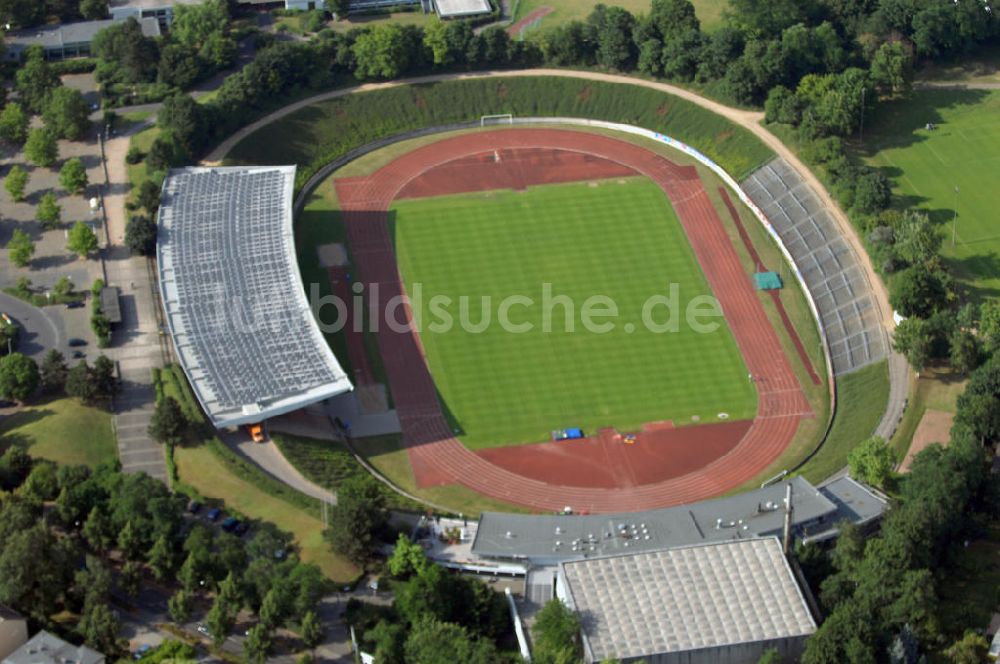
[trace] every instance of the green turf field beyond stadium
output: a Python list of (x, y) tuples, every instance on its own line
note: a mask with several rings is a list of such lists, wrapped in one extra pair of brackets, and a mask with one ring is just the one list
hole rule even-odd
[[(865, 150), (872, 165), (884, 168), (893, 179), (903, 204), (915, 206), (928, 212), (939, 225), (944, 240), (943, 252), (953, 263), (959, 276), (986, 297), (1000, 295), (1000, 229), (995, 212), (1000, 206), (1000, 190), (996, 185), (996, 171), (1000, 161), (1000, 93), (974, 90), (923, 90), (914, 92), (909, 99), (879, 106), (874, 121), (865, 130)], [(957, 220), (954, 248), (952, 244), (952, 222)], [(926, 129), (928, 123), (934, 124), (936, 129)]]
[[(712, 294), (686, 237), (663, 191), (644, 177), (544, 186), (520, 192), (498, 191), (399, 201), (393, 205), (396, 248), (401, 272), (411, 297), (420, 283), (421, 339), (442, 401), (461, 430), (464, 444), (476, 448), (546, 440), (551, 429), (580, 426), (589, 432), (606, 425), (631, 430), (646, 422), (671, 419), (678, 425), (717, 421), (720, 412), (732, 419), (751, 418), (756, 411), (756, 394), (731, 333), (721, 316), (715, 332), (699, 333), (684, 322), (683, 309), (694, 297)], [(642, 322), (643, 306), (651, 296), (668, 294), (670, 283), (678, 284), (681, 308), (679, 332), (650, 331)], [(598, 333), (582, 329), (581, 310), (585, 300), (592, 295), (608, 295), (618, 308), (612, 332)], [(551, 331), (543, 331), (542, 288), (548, 282), (553, 295), (566, 295), (576, 304), (575, 331), (566, 330), (563, 308), (552, 306)], [(513, 324), (531, 323), (531, 332), (509, 332), (496, 322), (500, 301), (513, 294), (535, 299), (535, 306), (512, 306), (509, 317)], [(469, 296), (467, 320), (477, 324), (482, 318), (481, 296), (491, 298), (492, 323), (481, 333), (466, 332), (459, 323), (459, 297)], [(456, 322), (447, 332), (429, 329), (440, 317), (429, 306), (433, 294), (453, 298), (447, 310)], [(663, 323), (667, 309), (655, 309), (652, 319)]]

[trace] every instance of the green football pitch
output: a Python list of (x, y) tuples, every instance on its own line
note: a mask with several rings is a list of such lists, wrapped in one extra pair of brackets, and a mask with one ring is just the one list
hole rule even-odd
[[(712, 294), (665, 193), (644, 177), (619, 180), (541, 186), (518, 192), (508, 190), (398, 201), (391, 208), (399, 267), (414, 307), (427, 360), (443, 403), (467, 446), (477, 448), (546, 440), (554, 428), (583, 427), (588, 433), (607, 425), (630, 431), (647, 422), (669, 419), (678, 425), (717, 421), (721, 412), (736, 420), (755, 416), (756, 393), (729, 328), (720, 316), (713, 332), (697, 331), (685, 323), (684, 309), (693, 298)], [(680, 329), (665, 332), (644, 324), (643, 309), (652, 296), (669, 296), (671, 284), (677, 284)], [(583, 329), (584, 301), (595, 295), (607, 296), (617, 307), (618, 317), (590, 319), (614, 327), (605, 333)], [(533, 329), (517, 332), (499, 322), (502, 302), (513, 295), (532, 299), (532, 306), (519, 299), (507, 311), (509, 324)], [(666, 323), (668, 306), (657, 306), (644, 318), (656, 324)], [(566, 307), (554, 303), (556, 296), (567, 296), (574, 310), (572, 327), (566, 324)], [(480, 333), (470, 329), (488, 314), (491, 320)], [(548, 306), (543, 298), (544, 284), (551, 284)], [(468, 303), (463, 323), (461, 301), (465, 295)]]
[[(950, 260), (959, 276), (983, 296), (1000, 295), (1000, 227), (996, 212), (1000, 205), (1000, 189), (996, 185), (996, 172), (1000, 162), (1000, 92), (925, 90), (914, 92), (909, 99), (879, 106), (874, 122), (865, 130), (865, 145), (869, 163), (883, 168), (894, 180), (900, 203), (927, 211), (938, 224), (943, 240), (943, 253)], [(935, 124), (935, 129), (926, 129), (928, 123)]]

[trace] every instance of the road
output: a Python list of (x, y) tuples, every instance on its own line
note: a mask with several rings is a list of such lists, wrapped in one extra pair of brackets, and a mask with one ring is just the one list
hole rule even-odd
[(219, 436), (226, 445), (255, 464), (265, 472), (298, 491), (329, 504), (336, 504), (336, 495), (329, 491), (313, 483), (302, 475), (283, 455), (273, 440), (269, 439), (262, 443), (255, 443), (242, 428), (235, 431), (220, 431)]
[[(6, 313), (20, 328), (17, 346), (17, 351), (39, 361), (49, 349), (58, 349), (68, 358), (71, 354), (64, 331), (62, 318), (57, 311), (47, 311), (29, 304), (5, 293), (0, 292), (0, 312)], [(64, 305), (52, 305), (57, 308)]]

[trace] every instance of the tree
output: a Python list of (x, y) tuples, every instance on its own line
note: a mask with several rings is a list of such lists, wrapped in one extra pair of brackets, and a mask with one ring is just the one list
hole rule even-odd
[(65, 389), (68, 396), (80, 399), (83, 403), (88, 404), (92, 403), (96, 397), (96, 392), (95, 385), (92, 379), (90, 368), (84, 360), (68, 370), (65, 385)]
[(95, 394), (98, 399), (108, 401), (118, 390), (118, 382), (115, 372), (115, 365), (109, 358), (102, 354), (95, 361), (91, 375), (91, 379), (94, 385)]
[(85, 539), (92, 549), (98, 552), (106, 551), (111, 545), (112, 541), (110, 521), (101, 509), (95, 506), (89, 514), (84, 524), (82, 532)]
[(45, 17), (46, 4), (35, 0), (6, 0), (0, 3), (0, 23), (9, 24), (13, 27), (20, 28), (30, 27), (42, 23)]
[(156, 75), (159, 54), (156, 42), (152, 39), (144, 36), (137, 20), (128, 18), (100, 31), (93, 39), (91, 49), (98, 62), (96, 77), (103, 84), (118, 82), (132, 84), (152, 81)]
[(115, 614), (107, 604), (95, 602), (87, 604), (81, 617), (78, 629), (88, 646), (105, 654), (112, 655), (121, 650), (117, 636), (120, 630), (120, 624)]
[(81, 0), (79, 7), (80, 12), (86, 20), (98, 20), (107, 18), (108, 12), (108, 4), (107, 0)]
[(269, 630), (262, 624), (256, 624), (247, 633), (244, 648), (247, 662), (251, 664), (262, 664), (267, 661), (267, 656), (271, 647), (271, 638)]
[(173, 621), (179, 623), (185, 622), (190, 618), (193, 608), (193, 599), (191, 595), (187, 590), (181, 589), (171, 596), (168, 602), (168, 611)]
[(36, 220), (47, 230), (53, 230), (59, 227), (61, 223), (61, 208), (54, 193), (48, 190), (42, 197), (36, 211)]
[(926, 214), (911, 211), (907, 211), (894, 229), (896, 238), (895, 243), (896, 252), (903, 260), (912, 265), (920, 265), (932, 260), (936, 257), (941, 246), (942, 238), (940, 234)]
[(125, 244), (133, 254), (150, 256), (155, 253), (157, 236), (157, 227), (155, 222), (148, 217), (141, 215), (135, 215), (130, 218), (125, 231)]
[(890, 280), (889, 299), (894, 309), (904, 316), (914, 316), (925, 318), (944, 306), (949, 299), (949, 292), (943, 273), (930, 270), (923, 266), (913, 266), (899, 272)]
[(385, 526), (387, 519), (384, 509), (385, 500), (378, 484), (366, 475), (344, 481), (338, 492), (338, 503), (334, 506), (329, 527), (324, 533), (334, 550), (357, 562), (363, 562), (369, 559), (375, 549), (377, 535)]
[(888, 179), (880, 172), (870, 169), (865, 169), (855, 180), (853, 209), (863, 215), (870, 215), (879, 212), (887, 207), (891, 196), (891, 191)]
[(24, 148), (25, 155), (30, 162), (37, 166), (47, 168), (54, 164), (58, 158), (58, 147), (55, 138), (47, 128), (37, 128), (30, 131)]
[(120, 583), (122, 591), (130, 598), (134, 598), (138, 595), (142, 579), (142, 568), (141, 564), (135, 561), (129, 561), (123, 566), (120, 577)]
[(18, 267), (26, 267), (30, 262), (35, 250), (34, 243), (28, 234), (19, 229), (15, 229), (7, 246), (9, 259), (12, 264)]
[(0, 557), (0, 603), (21, 608), (43, 624), (56, 611), (57, 601), (72, 578), (72, 565), (67, 547), (59, 542), (43, 523), (39, 522), (32, 526), (13, 531), (5, 538)]
[(950, 346), (949, 361), (953, 369), (961, 374), (971, 373), (980, 363), (982, 355), (979, 340), (970, 330), (958, 329), (951, 335), (949, 346)]
[(306, 647), (312, 649), (319, 645), (324, 635), (322, 626), (315, 612), (313, 611), (307, 611), (303, 617), (301, 623), (300, 635), (303, 643)]
[(408, 43), (407, 34), (400, 26), (393, 24), (379, 24), (358, 36), (352, 48), (356, 63), (355, 75), (361, 78), (379, 78), (388, 79), (395, 78), (407, 71), (412, 63), (414, 45)]
[(173, 20), (171, 24), (171, 36), (181, 44), (195, 49), (201, 46), (210, 37), (215, 34), (222, 34), (226, 31), (229, 21), (229, 14), (226, 0), (210, 0), (202, 4), (182, 5), (175, 7)]
[(582, 652), (579, 638), (580, 624), (578, 616), (558, 599), (551, 599), (539, 612), (533, 630), (533, 636), (537, 658), (541, 662), (562, 662), (575, 661), (581, 658)]
[(889, 97), (903, 94), (908, 91), (912, 77), (912, 56), (906, 49), (902, 42), (884, 42), (875, 53), (870, 66), (872, 81), (881, 94)]
[(167, 131), (160, 134), (153, 142), (146, 157), (147, 168), (155, 172), (159, 172), (182, 164), (189, 160), (190, 156), (182, 144), (174, 137), (172, 133)]
[(661, 37), (667, 39), (691, 30), (700, 31), (700, 24), (693, 5), (689, 0), (652, 0), (649, 17), (650, 22)]
[(81, 259), (85, 259), (88, 255), (97, 249), (98, 245), (98, 241), (96, 236), (92, 229), (84, 222), (78, 220), (71, 228), (69, 232), (66, 248), (70, 251), (78, 255)]
[(595, 29), (597, 42), (596, 59), (599, 65), (608, 69), (626, 71), (631, 67), (635, 57), (632, 35), (634, 24), (634, 17), (626, 10), (617, 6), (607, 6), (597, 3), (587, 20)]
[(147, 561), (154, 576), (158, 580), (162, 580), (168, 577), (173, 571), (175, 567), (176, 559), (171, 541), (165, 534), (161, 534), (154, 543), (152, 547), (147, 553)]
[(392, 554), (388, 561), (388, 568), (393, 577), (400, 578), (406, 578), (415, 574), (420, 574), (429, 563), (422, 547), (418, 544), (412, 542), (405, 534), (400, 533)]
[(59, 86), (52, 90), (45, 101), (42, 116), (46, 126), (56, 137), (71, 140), (78, 140), (85, 135), (90, 125), (89, 114), (89, 108), (80, 91), (75, 89)]
[(27, 115), (20, 104), (12, 102), (6, 105), (0, 113), (0, 140), (16, 146), (23, 145), (27, 137), (29, 124), (29, 119)]
[(4, 185), (12, 200), (19, 203), (25, 199), (25, 190), (29, 180), (29, 175), (27, 171), (15, 163), (11, 168), (7, 176), (4, 181)]
[(147, 211), (150, 216), (155, 216), (160, 204), (160, 194), (161, 188), (154, 182), (150, 180), (144, 180), (140, 186), (135, 199), (136, 204)]
[(119, 533), (117, 539), (117, 544), (123, 555), (128, 559), (133, 560), (137, 559), (140, 553), (142, 542), (141, 537), (134, 526), (132, 520), (126, 522), (124, 527)]
[(216, 599), (206, 618), (206, 623), (214, 643), (218, 648), (222, 645), (234, 626), (236, 610), (226, 598), (219, 596)]
[(20, 353), (15, 352), (0, 358), (0, 396), (22, 402), (26, 401), (37, 389), (39, 382), (39, 374), (38, 367), (34, 360)]
[(893, 334), (893, 348), (898, 352), (906, 356), (909, 363), (914, 370), (918, 372), (924, 369), (931, 356), (931, 349), (933, 342), (933, 336), (930, 324), (924, 319), (913, 317), (904, 320), (899, 324)]
[(990, 645), (984, 637), (968, 629), (960, 639), (947, 648), (944, 653), (949, 662), (953, 664), (980, 664), (987, 661), (987, 653)]
[(172, 396), (166, 396), (157, 402), (148, 429), (148, 434), (156, 440), (164, 444), (173, 446), (183, 443), (188, 423), (177, 401)]
[(35, 464), (21, 488), (23, 495), (41, 502), (53, 501), (57, 496), (59, 490), (55, 465), (46, 461), (40, 461)]
[(498, 655), (492, 643), (484, 639), (475, 639), (463, 628), (455, 624), (443, 622), (429, 618), (422, 618), (412, 628), (404, 644), (405, 661), (412, 664), (451, 664), (457, 662), (468, 664), (486, 664), (497, 661)]
[(25, 57), (24, 61), (17, 70), (15, 77), (15, 88), (19, 95), (20, 100), (27, 108), (36, 113), (40, 113), (44, 110), (46, 101), (50, 93), (60, 85), (58, 77), (52, 70), (45, 58), (44, 52), (40, 46), (31, 46), (25, 52)]
[(885, 488), (887, 481), (891, 478), (895, 462), (893, 452), (884, 439), (878, 436), (873, 436), (854, 448), (848, 455), (848, 464), (852, 476), (870, 485), (880, 488)]
[(89, 183), (89, 179), (85, 168), (79, 158), (71, 158), (65, 162), (60, 170), (59, 177), (60, 184), (68, 193), (75, 194), (82, 194)]
[(784, 661), (778, 650), (774, 648), (772, 648), (765, 651), (756, 664), (780, 664)]
[[(187, 153), (192, 154), (198, 153), (204, 148), (208, 135), (208, 127), (205, 108), (202, 104), (197, 103), (189, 94), (177, 94), (165, 99), (157, 117), (157, 124), (165, 132), (169, 132), (184, 148)], [(158, 198), (159, 190), (157, 186), (156, 193)]]
[(60, 393), (64, 388), (68, 371), (64, 356), (61, 352), (55, 349), (50, 349), (44, 357), (39, 371), (40, 383), (43, 391), (50, 394)]

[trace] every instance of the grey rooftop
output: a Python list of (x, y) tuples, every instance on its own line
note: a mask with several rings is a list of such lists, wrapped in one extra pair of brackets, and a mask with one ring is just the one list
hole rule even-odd
[[(14, 52), (20, 52), (33, 45), (38, 45), (47, 50), (57, 49), (82, 44), (90, 44), (99, 32), (117, 23), (114, 19), (108, 19), (47, 26), (41, 26), (9, 33), (4, 38), (8, 48)], [(143, 34), (148, 37), (155, 37), (160, 36), (159, 24), (154, 18), (138, 19)]]
[(595, 662), (610, 658), (625, 659), (803, 637), (816, 631), (816, 624), (776, 537), (707, 544), (659, 551), (605, 557), (562, 563), (560, 572), (565, 582), (565, 598), (581, 616), (586, 661)]
[(659, 550), (708, 542), (742, 539), (779, 534), (783, 527), (783, 508), (786, 484), (792, 484), (793, 526), (797, 534), (817, 536), (825, 532), (836, 534), (835, 525), (840, 518), (851, 516), (835, 500), (854, 507), (869, 516), (883, 512), (886, 503), (860, 498), (863, 487), (851, 481), (855, 494), (848, 493), (839, 485), (825, 492), (817, 489), (801, 476), (790, 480), (740, 494), (691, 504), (643, 512), (599, 515), (526, 515), (486, 512), (481, 515), (471, 553), (484, 558), (531, 561), (540, 564), (620, 553)]
[(438, 15), (443, 18), (471, 16), (488, 13), (492, 10), (488, 0), (434, 0)]
[(158, 265), (163, 306), (177, 356), (201, 404), (215, 426), (220, 428), (258, 422), (352, 390), (352, 385), (321, 334), (301, 284), (292, 227), (292, 202), (295, 166), (274, 167), (188, 168), (171, 170), (164, 183), (158, 222)]
[(64, 664), (69, 661), (75, 664), (102, 664), (106, 661), (103, 654), (83, 646), (74, 646), (43, 630), (39, 632), (26, 643), (3, 659), (2, 664)]

